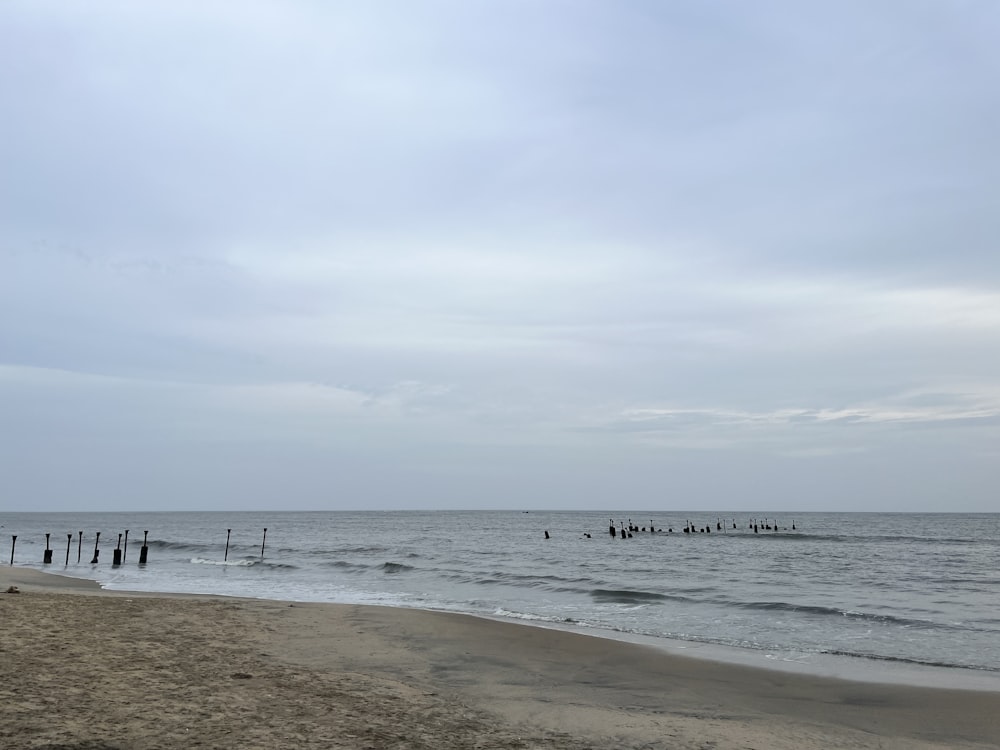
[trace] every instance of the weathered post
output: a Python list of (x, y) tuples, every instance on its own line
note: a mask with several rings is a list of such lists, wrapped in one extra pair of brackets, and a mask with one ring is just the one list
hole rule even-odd
[(224, 556), (224, 563), (228, 558), (228, 549), (230, 542), (231, 528), (227, 530), (227, 539)]
[(147, 561), (148, 547), (147, 543), (148, 529), (144, 533), (144, 539), (143, 544), (140, 550), (139, 565), (145, 565)]
[(17, 535), (12, 535), (12, 542), (10, 562), (11, 567), (13, 565), (14, 557), (15, 546), (16, 546)]
[(78, 565), (81, 561), (82, 551), (82, 541), (83, 531), (79, 531), (78, 546), (78, 561), (77, 559)]
[(125, 529), (124, 544), (122, 556), (122, 561), (124, 562), (127, 555), (127, 549), (129, 529)]
[(66, 552), (65, 565), (68, 566), (69, 559), (71, 546), (72, 537), (72, 533), (67, 533), (67, 547)]
[(264, 556), (264, 548), (266, 540), (266, 537), (267, 529), (265, 526), (263, 533), (262, 545), (261, 550), (261, 560), (263, 560)]
[(52, 551), (50, 547), (50, 533), (45, 533), (46, 541), (46, 548), (43, 555), (43, 564), (51, 564), (52, 560)]
[(99, 552), (99, 541), (101, 532), (97, 532), (96, 535), (95, 542), (94, 555), (91, 564), (98, 564)]
[(120, 532), (118, 535), (118, 542), (117, 546), (113, 551), (113, 567), (117, 567), (121, 565), (122, 559), (122, 551), (121, 547), (122, 541), (122, 535)]

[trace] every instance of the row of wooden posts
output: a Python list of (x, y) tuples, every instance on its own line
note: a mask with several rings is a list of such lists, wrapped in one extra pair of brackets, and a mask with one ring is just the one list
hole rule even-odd
[[(113, 552), (113, 566), (119, 566), (124, 562), (127, 552), (129, 530), (127, 528), (124, 533), (118, 533), (118, 543)], [(140, 548), (139, 565), (146, 565), (148, 555), (148, 530), (144, 530), (144, 539), (142, 547)], [(45, 533), (46, 547), (43, 556), (43, 564), (52, 564), (53, 551), (50, 546), (51, 533)], [(94, 552), (91, 564), (97, 564), (99, 560), (99, 547), (101, 532), (96, 532)], [(73, 534), (68, 532), (65, 565), (69, 563)], [(81, 563), (83, 531), (78, 531), (78, 546), (77, 563)], [(13, 567), (16, 544), (18, 535), (12, 535), (10, 565)], [(224, 561), (228, 560), (228, 552), (232, 528), (227, 533)], [(263, 531), (263, 535), (260, 555), (263, 560), (266, 541), (267, 527)]]
[[(629, 519), (627, 524), (620, 520), (616, 528), (615, 521), (611, 518), (609, 528), (609, 535), (614, 538), (619, 535), (621, 539), (631, 538), (634, 532), (647, 532), (647, 526), (640, 527)], [(777, 519), (768, 519), (750, 519), (746, 528), (757, 534), (761, 530), (778, 532), (780, 530), (788, 531), (788, 527), (779, 527)], [(710, 523), (705, 526), (697, 527), (688, 520), (682, 530), (684, 534), (697, 533), (711, 533), (713, 527)], [(739, 528), (734, 518), (724, 522), (717, 518), (716, 531), (727, 533), (730, 521), (734, 530)], [(648, 531), (654, 533), (663, 533), (663, 528), (656, 529), (651, 519)], [(792, 519), (791, 530), (796, 531), (797, 527)], [(668, 533), (674, 533), (672, 526), (668, 528)], [(550, 538), (546, 530), (546, 538)]]
[[(125, 530), (124, 534), (118, 533), (118, 543), (113, 552), (113, 566), (119, 566), (124, 562), (127, 552), (129, 530)], [(51, 533), (45, 533), (46, 548), (43, 554), (43, 564), (51, 564), (54, 550), (50, 546)], [(147, 563), (148, 551), (148, 530), (144, 530), (144, 542), (140, 549), (139, 564), (143, 565)], [(94, 552), (91, 564), (98, 564), (100, 551), (99, 547), (101, 532), (96, 532)], [(70, 556), (73, 534), (68, 532), (65, 562), (68, 566)], [(78, 531), (78, 545), (77, 564), (82, 560), (82, 549), (83, 531)], [(16, 545), (17, 535), (12, 535), (10, 565), (13, 565)]]

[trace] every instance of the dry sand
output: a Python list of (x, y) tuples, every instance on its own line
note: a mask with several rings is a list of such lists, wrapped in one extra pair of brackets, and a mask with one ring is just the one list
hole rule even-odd
[[(153, 750), (161, 748), (639, 748), (759, 749), (862, 748), (1000, 748), (1000, 694), (858, 683), (768, 671), (670, 655), (643, 646), (454, 614), (349, 605), (314, 605), (204, 597), (157, 596), (101, 592), (93, 583), (15, 568), (0, 569), (0, 749), (45, 748), (52, 750)], [(1, 593), (14, 583), (20, 594)]]

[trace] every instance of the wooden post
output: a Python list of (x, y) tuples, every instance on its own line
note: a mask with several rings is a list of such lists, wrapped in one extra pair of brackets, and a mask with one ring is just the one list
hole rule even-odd
[(124, 545), (122, 557), (123, 563), (127, 555), (127, 549), (129, 529), (125, 529)]
[(224, 562), (227, 561), (228, 555), (228, 549), (230, 541), (231, 529), (227, 529), (227, 539), (224, 556)]
[(68, 566), (68, 564), (70, 553), (72, 537), (72, 533), (67, 533), (67, 547), (66, 552), (65, 565)]
[(139, 564), (144, 566), (147, 562), (148, 548), (147, 542), (148, 530), (144, 531), (144, 539), (143, 544), (140, 550)]
[(50, 547), (50, 533), (46, 533), (46, 548), (43, 555), (43, 564), (51, 564), (52, 560), (52, 551)]
[(16, 545), (17, 535), (12, 535), (12, 543), (11, 552), (10, 565), (13, 566), (14, 556), (15, 547)]
[(117, 546), (113, 551), (113, 566), (116, 567), (120, 566), (122, 561), (122, 552), (121, 548), (122, 542), (122, 535), (120, 532), (118, 535), (118, 542)]
[(95, 542), (94, 555), (91, 564), (97, 564), (99, 556), (99, 548), (98, 550), (100, 535), (101, 532), (97, 532), (96, 535)]
[(266, 537), (267, 529), (265, 526), (263, 533), (262, 545), (261, 550), (261, 560), (263, 560), (264, 556), (264, 548), (266, 540)]
[(81, 561), (82, 551), (82, 541), (83, 531), (79, 531), (78, 546), (78, 561), (77, 559), (78, 565)]

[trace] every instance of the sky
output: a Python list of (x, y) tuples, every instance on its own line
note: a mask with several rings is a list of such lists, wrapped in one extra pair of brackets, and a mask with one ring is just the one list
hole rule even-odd
[(590, 0), (246, 2), (5, 0), (0, 12), (0, 510), (399, 509), (434, 508), (871, 511), (998, 511), (1000, 505), (1000, 4), (983, 1)]

